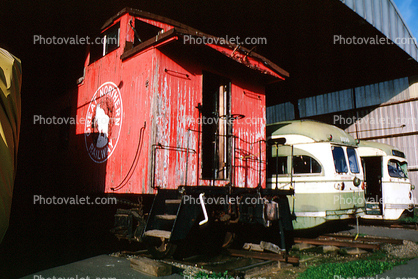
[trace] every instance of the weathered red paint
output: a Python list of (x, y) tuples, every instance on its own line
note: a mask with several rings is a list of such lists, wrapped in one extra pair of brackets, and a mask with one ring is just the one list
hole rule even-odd
[(208, 46), (215, 49), (229, 57), (249, 67), (264, 73), (275, 77), (281, 80), (284, 80), (285, 78), (268, 67), (263, 64), (263, 61), (256, 59), (252, 58), (252, 57), (238, 51), (238, 47), (233, 49), (220, 45), (208, 44), (206, 45)]
[[(89, 191), (144, 194), (154, 192), (151, 184), (163, 188), (176, 188), (181, 185), (210, 185), (211, 181), (202, 179), (201, 175), (202, 157), (202, 144), (200, 118), (198, 103), (202, 104), (203, 71), (213, 72), (231, 80), (231, 115), (245, 115), (245, 118), (234, 120), (233, 133), (235, 137), (234, 159), (232, 164), (234, 168), (232, 181), (223, 180), (215, 181), (215, 185), (224, 185), (230, 182), (234, 185), (242, 187), (255, 187), (260, 183), (265, 186), (265, 111), (264, 76), (273, 81), (284, 79), (283, 72), (279, 73), (259, 59), (238, 51), (234, 52), (235, 59), (228, 58), (232, 68), (240, 67), (247, 73), (253, 73), (255, 78), (250, 80), (206, 60), (188, 53), (189, 49), (209, 49), (220, 57), (226, 55), (230, 57), (233, 51), (225, 46), (187, 46), (181, 43), (181, 37), (188, 29), (181, 25), (182, 30), (161, 41), (155, 36), (155, 41), (137, 51), (129, 48), (135, 40), (135, 33), (128, 24), (136, 19), (164, 29), (163, 34), (178, 27), (175, 22), (157, 17), (153, 19), (139, 11), (125, 10), (111, 20), (105, 28), (111, 28), (115, 23), (120, 23), (120, 47), (94, 62), (90, 63), (90, 54), (86, 59), (84, 80), (78, 85), (76, 114), (78, 121), (72, 147), (79, 163), (78, 173), (82, 184)], [(105, 143), (118, 143), (113, 148), (105, 147), (99, 151), (105, 152), (103, 160), (94, 161), (88, 153), (94, 149), (86, 139), (96, 139), (96, 150)], [(109, 87), (110, 92), (97, 99), (92, 99), (97, 90), (105, 83), (116, 85), (121, 93), (119, 101), (116, 92)], [(103, 136), (107, 130), (107, 141)], [(117, 109), (121, 114), (118, 121)], [(104, 124), (99, 127), (101, 118)], [(103, 144), (98, 143), (100, 137)], [(240, 64), (236, 57), (242, 60)]]

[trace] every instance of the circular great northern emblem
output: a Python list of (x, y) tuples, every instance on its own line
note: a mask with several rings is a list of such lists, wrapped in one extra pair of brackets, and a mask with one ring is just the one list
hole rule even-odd
[(122, 123), (123, 108), (121, 94), (117, 85), (112, 82), (105, 82), (97, 89), (91, 100), (87, 111), (84, 131), (86, 148), (89, 155), (92, 160), (97, 163), (105, 162), (112, 154), (118, 142), (120, 134)]

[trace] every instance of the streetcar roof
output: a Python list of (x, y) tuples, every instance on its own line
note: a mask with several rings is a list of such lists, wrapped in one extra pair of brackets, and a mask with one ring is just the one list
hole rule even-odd
[(383, 143), (370, 141), (360, 141), (359, 146), (360, 147), (365, 147), (378, 149), (386, 153), (386, 155), (399, 157), (404, 158), (405, 158), (405, 154), (402, 151), (391, 145)]
[(316, 142), (331, 142), (345, 145), (349, 145), (356, 146), (357, 144), (355, 139), (349, 134), (343, 130), (333, 125), (311, 120), (295, 120), (291, 121), (279, 122), (267, 125), (267, 136), (271, 138), (276, 138), (281, 136), (290, 135), (300, 135), (305, 136), (310, 138)]

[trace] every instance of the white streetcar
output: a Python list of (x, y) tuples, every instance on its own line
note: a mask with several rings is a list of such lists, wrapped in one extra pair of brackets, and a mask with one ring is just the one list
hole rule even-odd
[(364, 192), (363, 173), (360, 162), (360, 158), (357, 152), (357, 142), (353, 137), (341, 129), (332, 125), (310, 120), (296, 120), (271, 124), (267, 128), (267, 135), (269, 144), (268, 159), (268, 167), (267, 187), (281, 189), (294, 189), (295, 195), (289, 198), (290, 207), (297, 216), (293, 223), (295, 229), (306, 229), (315, 227), (330, 221), (345, 220), (364, 214), (365, 203)]
[(413, 213), (414, 208), (413, 185), (411, 185), (407, 172), (408, 163), (403, 152), (392, 146), (382, 143), (366, 141), (361, 141), (359, 145), (358, 151), (362, 161), (366, 186), (365, 196), (366, 204), (366, 214), (361, 218), (368, 219), (393, 220), (397, 220), (405, 213)]

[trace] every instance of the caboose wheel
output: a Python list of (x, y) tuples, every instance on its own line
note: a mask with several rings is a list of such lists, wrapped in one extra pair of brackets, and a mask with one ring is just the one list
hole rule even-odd
[(155, 259), (160, 259), (169, 257), (173, 255), (177, 246), (173, 243), (169, 243), (167, 239), (163, 238), (155, 238), (146, 243), (148, 251)]
[(235, 237), (235, 234), (233, 232), (229, 232), (229, 231), (225, 233), (225, 237), (222, 245), (222, 248), (229, 248), (233, 242)]

